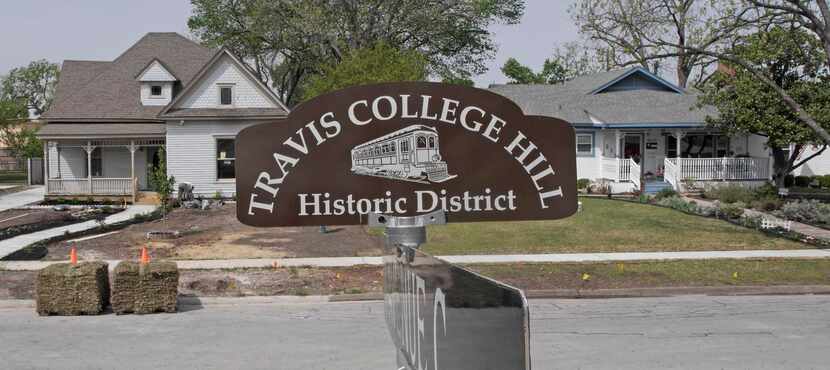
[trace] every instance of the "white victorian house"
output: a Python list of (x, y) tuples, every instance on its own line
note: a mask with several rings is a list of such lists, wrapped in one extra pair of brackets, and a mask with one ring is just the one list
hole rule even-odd
[(701, 186), (706, 183), (741, 182), (751, 185), (760, 184), (770, 179), (771, 160), (765, 137), (757, 135), (728, 136), (706, 126), (705, 117), (717, 113), (712, 107), (696, 108), (697, 96), (695, 92), (681, 88), (639, 67), (582, 76), (558, 85), (493, 85), (489, 89), (513, 100), (528, 114), (558, 117), (570, 122), (576, 131), (577, 170), (579, 178), (609, 182), (613, 192), (626, 192), (641, 189), (650, 194), (666, 187), (681, 189), (686, 185)]
[(175, 33), (149, 33), (113, 61), (64, 61), (52, 106), (41, 118), (47, 123), (37, 134), (44, 144), (46, 197), (122, 197), (133, 200), (139, 191), (149, 189), (148, 172), (159, 160), (159, 146), (166, 146), (168, 175), (175, 177), (177, 183), (190, 182), (196, 194), (211, 196), (217, 193), (229, 198), (235, 191), (235, 137), (240, 130), (253, 124), (284, 119), (289, 111), (273, 92), (256, 78), (246, 65), (226, 49), (209, 49)]

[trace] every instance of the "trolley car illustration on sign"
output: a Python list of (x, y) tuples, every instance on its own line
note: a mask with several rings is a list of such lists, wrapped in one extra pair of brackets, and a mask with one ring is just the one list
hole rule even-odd
[(439, 150), (438, 132), (435, 128), (423, 125), (411, 125), (354, 147), (351, 151), (352, 165), (351, 170), (354, 174), (379, 177), (422, 183), (442, 183), (458, 176), (449, 174), (446, 162), (442, 160)]

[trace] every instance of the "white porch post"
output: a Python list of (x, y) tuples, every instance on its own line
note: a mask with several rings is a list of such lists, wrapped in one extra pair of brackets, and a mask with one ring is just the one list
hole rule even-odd
[(87, 154), (87, 168), (88, 174), (87, 178), (88, 182), (88, 194), (91, 195), (93, 194), (92, 178), (91, 155), (95, 148), (91, 145), (91, 141), (87, 141), (87, 145), (84, 148)]
[(49, 194), (49, 158), (48, 141), (44, 141), (43, 144), (44, 155), (43, 156), (43, 176), (44, 182), (45, 194)]
[(682, 170), (681, 141), (682, 138), (685, 134), (679, 129), (675, 131), (676, 143), (676, 164), (677, 168), (676, 175), (676, 183), (678, 188), (681, 188), (680, 181), (682, 178), (683, 173)]
[(130, 185), (132, 192), (132, 200), (134, 205), (136, 199), (136, 192), (137, 190), (135, 185), (137, 182), (135, 176), (135, 153), (138, 147), (132, 139), (129, 146), (127, 147), (130, 152), (131, 167), (130, 168)]
[(621, 181), (619, 173), (620, 173), (621, 159), (623, 156), (620, 151), (620, 145), (621, 133), (619, 129), (615, 129), (615, 153), (614, 157), (616, 158), (616, 171), (614, 176), (615, 178), (615, 182), (619, 182)]

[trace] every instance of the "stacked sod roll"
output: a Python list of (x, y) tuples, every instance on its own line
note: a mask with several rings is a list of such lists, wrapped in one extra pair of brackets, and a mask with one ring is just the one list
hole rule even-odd
[(175, 262), (153, 262), (143, 263), (128, 261), (123, 261), (116, 266), (113, 278), (113, 290), (111, 300), (113, 312), (117, 314), (133, 313), (142, 314), (161, 312), (176, 312), (177, 291), (179, 275)]
[(64, 263), (54, 264), (40, 270), (36, 280), (36, 310), (39, 315), (94, 315), (101, 314), (108, 305), (110, 292), (107, 262), (85, 262), (80, 264)]

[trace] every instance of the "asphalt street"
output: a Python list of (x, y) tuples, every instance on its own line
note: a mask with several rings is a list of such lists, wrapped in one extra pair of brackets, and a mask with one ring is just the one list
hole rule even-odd
[[(319, 303), (276, 303), (255, 299), (240, 299), (193, 307), (176, 314), (39, 318), (30, 307), (0, 306), (0, 369), (58, 369), (121, 368), (128, 369), (395, 369), (394, 352), (383, 319), (382, 302)], [(830, 296), (707, 297), (702, 295), (668, 298), (597, 299), (575, 300), (531, 300), (531, 353), (533, 369), (826, 369), (830, 360)]]

